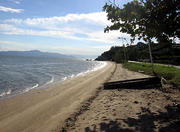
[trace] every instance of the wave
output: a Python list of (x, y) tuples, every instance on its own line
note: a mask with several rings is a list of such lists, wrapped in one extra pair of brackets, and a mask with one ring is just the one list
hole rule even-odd
[(98, 62), (98, 64), (96, 64), (93, 68), (88, 70), (84, 72), (79, 73), (75, 76), (81, 76), (87, 73), (94, 71), (96, 71), (106, 66), (107, 64), (107, 62)]
[(100, 63), (96, 65), (92, 70), (93, 71), (99, 70), (100, 69), (106, 66), (107, 64), (107, 62), (98, 62)]
[[(25, 88), (16, 90), (12, 92), (12, 90), (2, 91), (4, 92), (0, 93), (0, 98), (4, 96), (21, 93), (27, 92), (38, 87), (39, 88), (50, 84), (55, 82), (57, 80), (61, 81), (65, 81), (65, 80), (74, 78), (75, 77), (82, 76), (90, 72), (98, 70), (106, 66), (108, 64), (105, 62), (99, 62), (93, 61), (95, 62), (91, 64), (93, 65), (88, 65), (92, 67), (87, 69), (89, 70), (87, 70), (82, 72), (80, 72), (76, 74), (67, 75), (67, 74), (62, 78), (60, 79), (62, 80), (59, 80), (59, 75), (56, 79), (56, 74), (54, 77), (53, 74), (48, 73), (44, 73), (49, 75), (48, 76), (51, 78), (49, 79), (48, 80), (48, 81), (42, 84), (39, 82), (32, 85), (34, 86), (30, 87), (27, 88), (26, 86)], [(28, 74), (27, 76), (29, 76)]]
[(23, 92), (27, 92), (39, 86), (38, 82), (37, 84), (36, 84), (32, 87), (24, 89)]
[(65, 81), (66, 80), (74, 77), (78, 75), (71, 74), (73, 75), (66, 76), (61, 79), (61, 81)]
[[(29, 88), (24, 89), (23, 92), (27, 92), (40, 86), (39, 85), (37, 82), (35, 85)], [(54, 77), (52, 76), (51, 80), (44, 84), (43, 86), (47, 85), (54, 82)]]
[[(24, 89), (23, 92), (27, 92), (40, 86), (39, 85), (37, 82), (35, 85), (29, 88)], [(50, 81), (47, 82), (43, 85), (41, 86), (45, 86), (49, 84), (54, 82), (54, 77), (52, 76)]]
[(71, 78), (85, 75), (86, 74), (93, 71), (96, 71), (106, 66), (107, 64), (107, 62), (102, 62), (98, 61), (98, 65), (97, 63), (93, 68), (83, 72), (81, 72), (75, 75), (73, 74), (69, 76), (64, 77), (60, 80), (64, 81)]
[(47, 85), (54, 82), (54, 77), (52, 76), (50, 81), (49, 81), (44, 85)]
[(13, 90), (9, 90), (0, 94), (0, 97), (2, 97), (6, 95), (10, 95), (12, 91)]
[(64, 77), (60, 80), (64, 81), (69, 77)]

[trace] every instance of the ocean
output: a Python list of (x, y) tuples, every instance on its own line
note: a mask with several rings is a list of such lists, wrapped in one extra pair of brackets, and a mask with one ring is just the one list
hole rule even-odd
[(76, 59), (64, 58), (42, 57), (20, 56), (6, 56), (2, 55), (4, 56), (0, 56), (0, 98), (15, 95), (20, 93), (27, 92), (33, 89), (42, 88), (50, 84), (57, 82), (63, 81), (69, 78), (72, 78), (76, 76), (82, 75), (90, 71), (92, 71), (98, 69), (102, 67), (107, 63), (103, 62), (93, 61), (88, 61)]

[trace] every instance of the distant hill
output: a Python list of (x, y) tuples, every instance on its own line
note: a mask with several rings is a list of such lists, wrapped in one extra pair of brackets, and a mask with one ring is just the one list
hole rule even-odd
[(67, 55), (63, 55), (63, 54), (56, 53), (42, 52), (38, 50), (33, 50), (29, 51), (0, 51), (0, 55), (3, 56), (1, 55), (12, 56), (27, 56), (31, 57), (29, 56), (34, 57), (45, 57), (60, 58), (75, 58), (75, 57)]

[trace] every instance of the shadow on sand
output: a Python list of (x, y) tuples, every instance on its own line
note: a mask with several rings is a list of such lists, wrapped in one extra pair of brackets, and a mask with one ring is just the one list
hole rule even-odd
[[(166, 108), (167, 112), (162, 112), (154, 113), (152, 112), (147, 108), (142, 107), (140, 113), (137, 113), (138, 117), (139, 118), (130, 118), (124, 119), (116, 118), (115, 120), (111, 120), (108, 122), (102, 122), (96, 126), (95, 124), (93, 128), (86, 127), (85, 130), (85, 132), (95, 132), (99, 131), (110, 132), (134, 132), (138, 131), (143, 132), (152, 132), (156, 131), (163, 132), (180, 132), (180, 104), (178, 105), (171, 106), (169, 105), (165, 106), (165, 110)], [(127, 124), (128, 128), (124, 128), (122, 124)]]

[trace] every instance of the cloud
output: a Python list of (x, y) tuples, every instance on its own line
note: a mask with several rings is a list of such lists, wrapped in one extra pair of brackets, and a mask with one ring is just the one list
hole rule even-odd
[[(121, 36), (122, 37), (128, 38), (129, 36), (129, 35), (118, 32), (120, 31), (115, 31), (107, 33), (104, 33), (102, 30), (98, 31), (89, 32), (81, 31), (77, 29), (69, 30), (70, 29), (58, 30), (38, 30), (26, 29), (18, 28), (12, 25), (6, 24), (0, 24), (0, 33), (2, 33), (8, 35), (24, 35), (41, 36), (47, 37), (64, 38), (76, 40), (81, 40), (92, 41), (105, 43), (112, 44), (117, 43), (117, 38)], [(86, 37), (82, 37), (75, 35), (79, 33), (80, 33), (87, 36)]]
[(19, 33), (22, 32), (20, 33), (24, 32), (23, 29), (20, 29), (12, 25), (6, 24), (0, 24), (0, 32), (5, 34), (8, 33), (13, 32), (11, 33), (15, 32)]
[(22, 21), (24, 20), (20, 19), (15, 19), (14, 18), (10, 19), (4, 20), (5, 23), (11, 23), (18, 24), (22, 24)]
[(93, 12), (95, 13), (81, 14), (68, 14), (64, 16), (58, 16), (43, 18), (28, 18), (24, 20), (20, 19), (11, 19), (5, 20), (5, 22), (14, 23), (14, 22), (16, 23), (17, 21), (30, 26), (38, 26), (43, 27), (45, 28), (46, 26), (50, 27), (54, 25), (57, 25), (69, 23), (80, 21), (82, 23), (90, 24), (98, 26), (103, 26), (111, 24), (111, 22), (107, 20), (107, 17), (105, 12)]
[(7, 0), (16, 4), (20, 4), (21, 3), (20, 0)]
[(24, 11), (23, 9), (15, 9), (2, 6), (0, 6), (0, 11), (14, 13), (20, 13)]
[(107, 17), (105, 12), (93, 12), (95, 13), (79, 14), (68, 14), (64, 16), (59, 16), (44, 18), (29, 18), (22, 20), (24, 19), (12, 19), (4, 20), (4, 23), (7, 23), (5, 24), (0, 24), (0, 29), (4, 32), (0, 32), (2, 33), (12, 35), (25, 35), (44, 36), (49, 37), (64, 38), (76, 40), (83, 40), (92, 41), (111, 44), (118, 43), (118, 37), (122, 37), (129, 38), (129, 35), (122, 33), (118, 31), (113, 31), (108, 33), (104, 33), (103, 28), (107, 25), (111, 24), (111, 22), (107, 20)]
[(59, 37), (67, 38), (65, 37), (69, 35), (71, 36), (71, 33), (70, 32), (58, 31), (47, 30), (45, 31), (40, 31), (28, 29), (24, 29), (18, 28), (12, 25), (6, 24), (0, 24), (0, 32), (4, 33), (2, 34), (13, 35), (27, 35), (40, 36)]
[(101, 45), (99, 46), (93, 46), (92, 48), (97, 50), (101, 49), (103, 51), (108, 51), (111, 47), (113, 45)]
[(102, 12), (94, 12), (96, 13), (80, 14), (68, 14), (65, 16), (56, 17), (42, 18), (33, 18), (31, 19), (29, 18), (24, 21), (25, 24), (30, 25), (35, 25), (33, 26), (41, 25), (45, 25), (62, 24), (70, 22), (79, 21), (83, 22), (82, 21), (89, 24), (100, 25), (106, 25), (110, 23), (106, 18), (106, 13)]
[(97, 31), (95, 32), (87, 33), (89, 37), (89, 39), (93, 41), (97, 41), (107, 43), (113, 44), (118, 43), (118, 37), (120, 37), (129, 38), (130, 36), (128, 34), (122, 33), (118, 31), (112, 31), (108, 33), (104, 33), (103, 31)]
[(38, 48), (34, 46), (32, 46), (32, 44), (26, 42), (26, 44), (19, 42), (12, 41), (8, 41), (0, 40), (0, 50), (3, 51), (19, 51), (32, 50)]

